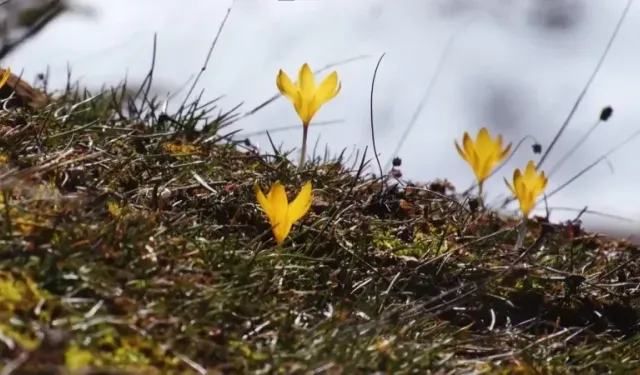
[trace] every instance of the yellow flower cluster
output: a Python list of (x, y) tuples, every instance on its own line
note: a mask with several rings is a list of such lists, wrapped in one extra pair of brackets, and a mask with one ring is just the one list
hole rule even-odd
[[(281, 70), (277, 73), (276, 84), (281, 94), (290, 100), (303, 125), (303, 137), (299, 167), (303, 167), (305, 159), (308, 126), (318, 110), (340, 92), (341, 86), (336, 72), (331, 72), (318, 86), (309, 65), (304, 63), (298, 73), (298, 79), (295, 83)], [(290, 232), (292, 225), (303, 217), (310, 209), (312, 197), (312, 187), (310, 182), (305, 183), (297, 197), (289, 204), (285, 189), (280, 182), (276, 182), (265, 196), (256, 182), (254, 187), (257, 200), (269, 219), (276, 242), (282, 244)], [(474, 141), (467, 131), (463, 134), (462, 147), (454, 141), (457, 152), (471, 167), (478, 181), (480, 198), (485, 180), (489, 178), (496, 167), (508, 157), (511, 151), (512, 143), (504, 146), (502, 136), (498, 136), (494, 139), (486, 128), (481, 128)], [(530, 160), (523, 172), (516, 167), (511, 183), (505, 179), (505, 183), (513, 195), (518, 199), (521, 212), (526, 219), (535, 205), (535, 201), (543, 192), (547, 184), (545, 173), (537, 171), (534, 162)]]
[[(306, 62), (299, 70), (297, 83), (295, 83), (281, 70), (277, 73), (276, 84), (280, 92), (291, 101), (303, 124), (303, 137), (299, 167), (303, 167), (305, 161), (308, 127), (313, 117), (322, 106), (332, 99), (340, 92), (341, 86), (335, 71), (330, 74), (317, 86), (315, 76)], [(306, 182), (295, 199), (289, 204), (284, 186), (280, 182), (276, 182), (265, 196), (256, 182), (254, 188), (257, 200), (270, 221), (273, 234), (278, 245), (282, 244), (290, 232), (292, 225), (303, 217), (308, 211), (311, 205), (312, 197), (312, 186), (310, 182)]]
[[(336, 71), (332, 72), (317, 85), (316, 77), (306, 62), (299, 70), (297, 79), (294, 83), (287, 74), (280, 69), (276, 77), (276, 85), (283, 96), (290, 100), (303, 125), (303, 137), (299, 167), (303, 167), (305, 159), (308, 128), (311, 121), (321, 107), (339, 94), (341, 87)], [(269, 219), (275, 239), (278, 245), (284, 242), (294, 224), (306, 215), (311, 205), (312, 197), (312, 186), (310, 182), (306, 182), (294, 200), (290, 204), (284, 187), (279, 181), (273, 184), (265, 197), (256, 180), (254, 188), (257, 201)], [(498, 136), (494, 139), (486, 128), (481, 128), (474, 141), (467, 131), (463, 134), (462, 147), (454, 141), (457, 152), (471, 167), (479, 184), (479, 195), (481, 198), (483, 184), (491, 175), (495, 168), (507, 158), (511, 152), (512, 144), (504, 146), (502, 136)], [(505, 183), (511, 192), (518, 199), (522, 216), (526, 219), (533, 208), (537, 199), (543, 192), (547, 184), (547, 178), (544, 172), (538, 172), (533, 161), (529, 161), (523, 173), (519, 168), (514, 170), (511, 183), (505, 179)]]
[[(490, 175), (497, 165), (504, 161), (508, 157), (511, 150), (511, 142), (504, 149), (502, 137), (498, 135), (494, 140), (487, 129), (483, 127), (478, 133), (474, 142), (467, 131), (464, 134), (461, 148), (456, 141), (455, 146), (460, 155), (471, 167), (478, 181), (480, 193), (482, 195), (482, 187), (484, 182)], [(537, 172), (534, 162), (530, 159), (523, 173), (520, 169), (516, 168), (513, 173), (512, 185), (505, 179), (506, 185), (519, 201), (520, 209), (524, 217), (527, 217), (534, 206), (537, 199), (543, 192), (547, 184), (547, 178), (544, 172)]]

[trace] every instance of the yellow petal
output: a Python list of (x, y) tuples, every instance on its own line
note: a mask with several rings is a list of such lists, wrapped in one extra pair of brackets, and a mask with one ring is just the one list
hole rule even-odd
[(512, 147), (512, 143), (509, 143), (505, 149), (502, 152), (500, 156), (499, 161), (501, 162), (507, 158), (510, 152)]
[(520, 204), (520, 209), (524, 216), (528, 216), (528, 214), (532, 208), (534, 203), (534, 199), (532, 197), (532, 192), (531, 187), (527, 183), (526, 176), (521, 174), (522, 173), (518, 170), (517, 177), (514, 171), (514, 188), (515, 192)]
[(292, 225), (291, 223), (287, 221), (280, 224), (272, 229), (276, 243), (279, 245), (283, 243), (287, 237), (290, 231)]
[(254, 191), (258, 202), (267, 216), (270, 222), (273, 222), (273, 211), (271, 207), (271, 205), (268, 198), (264, 196), (264, 195), (259, 186), (258, 182), (257, 180), (254, 184)]
[(471, 165), (471, 166), (475, 168), (474, 165), (473, 156), (475, 148), (475, 145), (468, 132), (465, 132), (463, 138), (463, 147), (464, 151), (467, 156), (467, 160)]
[(332, 99), (337, 95), (340, 90), (337, 73), (333, 71), (333, 73), (323, 80), (309, 104), (309, 119), (313, 118), (318, 110), (326, 103)]
[(291, 225), (288, 222), (288, 202), (284, 186), (279, 182), (275, 182), (269, 194), (271, 208), (273, 212), (272, 230), (278, 244), (282, 243), (288, 234)]
[(502, 146), (503, 140), (502, 135), (498, 135), (496, 138), (495, 143), (498, 149), (502, 150)]
[(465, 132), (463, 138), (463, 148), (465, 153), (467, 157), (466, 159), (474, 171), (475, 173), (477, 162), (477, 156), (475, 153), (475, 145), (468, 132)]
[(10, 68), (6, 68), (3, 72), (1, 77), (0, 78), (0, 88), (5, 85), (11, 75), (11, 73)]
[(484, 127), (479, 130), (476, 140), (475, 145), (476, 150), (481, 158), (486, 157), (492, 153), (495, 147), (491, 137), (487, 129)]
[(476, 171), (478, 182), (482, 182), (488, 178), (490, 174), (494, 164), (495, 164), (493, 159), (492, 158), (488, 158), (483, 160), (479, 160), (477, 172)]
[(530, 161), (527, 163), (526, 169), (524, 174), (527, 176), (535, 176), (536, 172), (536, 168), (534, 163), (532, 160), (528, 160)]
[(310, 102), (306, 101), (302, 96), (302, 92), (298, 92), (296, 99), (294, 102), (294, 106), (296, 111), (302, 122), (305, 127), (309, 125), (313, 117), (313, 115), (310, 110)]
[(317, 90), (314, 99), (314, 101), (318, 102), (319, 107), (335, 97), (339, 93), (340, 89), (337, 72), (334, 71), (322, 81)]
[(480, 181), (482, 180), (482, 176), (481, 169), (480, 160), (478, 156), (478, 153), (474, 150), (472, 150), (470, 154), (468, 154), (469, 159), (469, 163), (471, 166), (477, 179)]
[(503, 178), (504, 181), (506, 185), (509, 189), (513, 195), (516, 195), (516, 193), (514, 189), (510, 183), (508, 182), (506, 178)]
[(308, 211), (311, 206), (312, 198), (312, 186), (310, 182), (307, 182), (302, 188), (300, 192), (296, 198), (292, 202), (289, 206), (289, 220), (292, 224), (296, 222), (302, 218)]
[(273, 185), (272, 185), (269, 191), (266, 196), (267, 199), (270, 204), (271, 201), (272, 193), (274, 189), (275, 184)]
[(306, 62), (301, 68), (299, 72), (298, 82), (298, 86), (302, 95), (303, 100), (310, 102), (312, 100), (316, 90), (315, 83), (315, 79), (312, 70)]
[(466, 161), (468, 162), (469, 161), (467, 156), (464, 152), (460, 147), (456, 141), (454, 141), (455, 146), (457, 151), (462, 158)]
[(298, 95), (298, 90), (297, 86), (293, 83), (286, 73), (285, 73), (280, 69), (277, 76), (276, 81), (277, 86), (280, 92), (286, 97), (292, 101), (294, 101)]
[(518, 174), (517, 179), (515, 173), (514, 174), (514, 188), (516, 192), (519, 199), (526, 194), (527, 190), (529, 190), (529, 188), (524, 177), (525, 176), (521, 174), (519, 170), (518, 169)]
[(548, 178), (546, 177), (544, 172), (541, 172), (540, 176), (541, 184), (541, 193), (546, 187), (548, 182)]
[(535, 188), (533, 189), (534, 199), (537, 199), (543, 192), (546, 187), (547, 182), (547, 178), (542, 171), (536, 178), (534, 182), (534, 184)]
[(269, 202), (273, 210), (277, 213), (276, 217), (280, 218), (284, 217), (287, 212), (288, 208), (288, 201), (285, 189), (283, 185), (277, 180), (273, 185), (268, 195)]
[(526, 194), (524, 194), (520, 200), (520, 208), (523, 215), (523, 216), (528, 217), (528, 216), (534, 205), (535, 201), (535, 199), (531, 193), (532, 192), (526, 192)]
[(514, 171), (512, 180), (513, 182), (513, 187), (514, 193), (519, 200), (520, 191), (518, 187), (519, 186), (521, 186), (522, 180), (522, 176), (520, 171), (517, 167)]

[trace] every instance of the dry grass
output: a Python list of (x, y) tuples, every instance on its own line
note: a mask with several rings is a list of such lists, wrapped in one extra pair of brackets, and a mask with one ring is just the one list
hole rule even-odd
[[(107, 92), (97, 97), (66, 93), (42, 110), (12, 109), (0, 112), (1, 203), (0, 208), (0, 351), (5, 374), (106, 373), (106, 368), (131, 373), (290, 374), (475, 373), (518, 374), (632, 373), (639, 368), (639, 249), (624, 242), (601, 238), (582, 231), (578, 222), (554, 226), (541, 219), (532, 221), (524, 252), (514, 249), (516, 220), (471, 209), (468, 201), (444, 183), (415, 184), (383, 183), (363, 175), (366, 156), (352, 164), (340, 157), (312, 160), (300, 174), (279, 149), (264, 156), (224, 136), (224, 128), (235, 119), (232, 112), (209, 119), (201, 131), (194, 124), (213, 113), (214, 105), (192, 105), (174, 117), (163, 115), (143, 120), (123, 113), (117, 95)], [(265, 189), (278, 179), (294, 191), (307, 179), (313, 182), (315, 199), (312, 208), (281, 248), (275, 246), (267, 221), (255, 202), (251, 185), (257, 179)]]

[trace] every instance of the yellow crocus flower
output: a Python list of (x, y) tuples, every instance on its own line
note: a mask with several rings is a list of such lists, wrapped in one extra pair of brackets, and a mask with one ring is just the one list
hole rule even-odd
[(295, 84), (280, 68), (276, 80), (277, 86), (281, 93), (291, 101), (303, 124), (303, 138), (299, 168), (303, 167), (305, 159), (308, 128), (309, 124), (316, 113), (323, 105), (332, 99), (340, 92), (341, 86), (338, 80), (338, 74), (334, 71), (328, 76), (317, 86), (313, 72), (306, 62), (299, 71), (298, 76), (298, 80)]
[(308, 211), (311, 205), (312, 195), (312, 186), (310, 182), (305, 183), (297, 197), (289, 204), (284, 186), (279, 182), (275, 182), (266, 196), (266, 198), (256, 181), (254, 188), (257, 200), (260, 205), (266, 214), (271, 224), (274, 237), (278, 245), (284, 242), (290, 231), (293, 224), (302, 218)]
[(461, 148), (456, 141), (455, 146), (459, 154), (472, 168), (480, 185), (487, 179), (494, 168), (507, 157), (510, 152), (512, 144), (510, 142), (504, 150), (502, 146), (503, 141), (500, 135), (494, 140), (491, 136), (487, 129), (483, 127), (478, 131), (475, 143), (471, 138), (468, 132), (465, 132), (463, 138), (463, 147)]
[(538, 175), (534, 162), (530, 159), (523, 174), (519, 169), (515, 168), (513, 175), (513, 186), (505, 179), (506, 185), (517, 198), (519, 201), (521, 211), (524, 217), (528, 217), (529, 213), (533, 208), (537, 199), (542, 193), (546, 187), (548, 179), (542, 170)]
[(341, 88), (338, 78), (337, 72), (333, 72), (322, 81), (320, 85), (316, 86), (314, 74), (306, 62), (299, 71), (298, 77), (298, 81), (294, 84), (290, 78), (280, 68), (276, 81), (277, 86), (281, 93), (291, 101), (303, 124), (303, 126), (307, 127), (319, 108), (337, 95)]

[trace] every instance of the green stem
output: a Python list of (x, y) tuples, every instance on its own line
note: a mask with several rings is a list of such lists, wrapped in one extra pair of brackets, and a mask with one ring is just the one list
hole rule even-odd
[(298, 171), (301, 171), (303, 168), (305, 163), (307, 144), (307, 140), (308, 126), (303, 126), (303, 137), (301, 150), (300, 159), (298, 167)]
[(524, 216), (519, 228), (518, 232), (518, 236), (516, 242), (516, 246), (515, 244), (516, 249), (519, 249), (523, 247), (523, 243), (527, 232), (527, 224), (528, 220), (527, 216)]
[(483, 210), (484, 208), (483, 191), (484, 181), (478, 183), (478, 202), (480, 210)]

